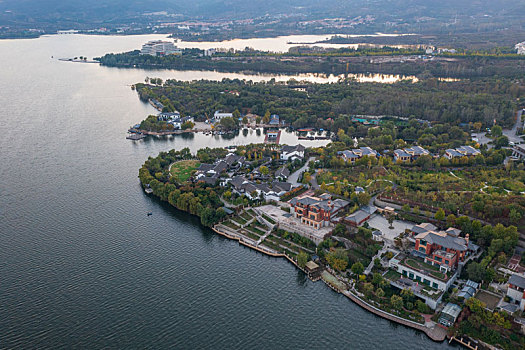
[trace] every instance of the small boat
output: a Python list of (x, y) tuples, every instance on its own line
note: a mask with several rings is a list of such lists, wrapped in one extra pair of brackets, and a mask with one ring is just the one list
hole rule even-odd
[(152, 212), (149, 212), (148, 211), (147, 216), (151, 216), (152, 214)]

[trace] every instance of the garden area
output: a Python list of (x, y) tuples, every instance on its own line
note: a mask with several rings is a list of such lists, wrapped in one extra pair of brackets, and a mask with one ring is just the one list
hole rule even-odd
[(170, 174), (178, 183), (182, 183), (188, 181), (192, 175), (195, 170), (200, 166), (200, 162), (197, 160), (183, 160), (172, 164), (170, 168)]
[(408, 257), (401, 263), (407, 266), (423, 272), (427, 273), (433, 277), (446, 281), (447, 280), (449, 276), (447, 274), (440, 271), (439, 267), (431, 265), (422, 261), (420, 261), (415, 258)]

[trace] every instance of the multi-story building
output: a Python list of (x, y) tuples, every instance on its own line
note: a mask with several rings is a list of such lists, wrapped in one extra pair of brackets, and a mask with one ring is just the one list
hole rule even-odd
[(514, 304), (519, 304), (520, 310), (525, 311), (525, 277), (516, 274), (509, 277), (508, 284), (507, 295)]
[(296, 159), (303, 159), (304, 155), (305, 147), (299, 144), (299, 145), (294, 146), (284, 145), (281, 149), (281, 160), (286, 161), (292, 161)]
[(295, 218), (299, 218), (303, 224), (319, 229), (319, 228), (329, 226), (336, 213), (348, 205), (349, 202), (339, 199), (332, 200), (330, 195), (325, 194), (320, 198), (308, 196), (300, 198), (293, 198), (290, 202), (293, 215)]
[(480, 248), (478, 246), (469, 241), (468, 233), (464, 238), (459, 236), (461, 231), (454, 228), (450, 228), (445, 231), (438, 231), (431, 228), (430, 230), (421, 230), (421, 224), (412, 229), (413, 232), (419, 232), (415, 237), (415, 254), (424, 258), (425, 262), (434, 266), (439, 266), (440, 270), (447, 272), (455, 269), (460, 262), (464, 262), (468, 251), (476, 251)]
[(347, 162), (354, 163), (358, 159), (360, 159), (365, 156), (376, 158), (378, 157), (378, 153), (376, 151), (369, 147), (360, 147), (360, 148), (349, 150), (342, 151), (341, 154), (342, 158)]
[(455, 149), (447, 149), (445, 152), (444, 157), (450, 160), (455, 159), (453, 158), (470, 157), (468, 158), (477, 156), (481, 154), (481, 152), (475, 148), (471, 146), (462, 146)]
[(180, 54), (182, 53), (181, 49), (177, 48), (173, 43), (168, 41), (157, 40), (155, 41), (150, 41), (143, 45), (140, 54), (142, 55), (163, 56), (176, 54)]
[(397, 162), (409, 162), (414, 161), (418, 158), (423, 155), (429, 155), (430, 153), (429, 151), (425, 149), (420, 146), (414, 146), (414, 147), (402, 149), (396, 149), (394, 152), (394, 161)]

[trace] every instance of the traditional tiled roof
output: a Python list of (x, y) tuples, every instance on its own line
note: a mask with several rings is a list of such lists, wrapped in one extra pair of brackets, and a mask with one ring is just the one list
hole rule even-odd
[(299, 152), (304, 152), (305, 148), (305, 147), (300, 144), (293, 146), (287, 145), (283, 145), (281, 149), (282, 152), (285, 153), (291, 153), (296, 151)]
[(465, 251), (468, 249), (467, 242), (464, 238), (460, 237), (455, 237), (447, 235), (445, 232), (440, 232), (428, 231), (419, 234), (415, 236), (415, 239), (421, 239), (425, 240), (431, 244), (435, 244), (445, 248), (453, 249), (459, 251)]
[(290, 171), (289, 171), (288, 167), (284, 166), (280, 168), (275, 172), (275, 177), (286, 177), (286, 178), (290, 175)]
[(413, 226), (411, 230), (415, 233), (417, 234), (425, 232), (437, 230), (437, 227), (430, 223), (424, 223), (417, 225)]
[(525, 289), (525, 278), (521, 276), (514, 274), (509, 278), (508, 283), (521, 288)]
[(287, 182), (282, 182), (274, 181), (272, 184), (272, 188), (278, 192), (285, 191), (290, 191), (292, 187), (292, 184)]

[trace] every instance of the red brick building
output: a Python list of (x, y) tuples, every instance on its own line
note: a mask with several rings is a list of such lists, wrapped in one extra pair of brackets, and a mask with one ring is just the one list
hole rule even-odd
[[(436, 266), (440, 266), (444, 270), (448, 271), (456, 268), (459, 262), (464, 262), (466, 255), (469, 251), (475, 251), (479, 248), (469, 241), (468, 233), (464, 238), (459, 236), (460, 231), (451, 227), (447, 231), (435, 231), (431, 230), (418, 233), (415, 237), (415, 249), (418, 255), (422, 255), (427, 263)], [(421, 225), (419, 225), (412, 231), (421, 231)]]

